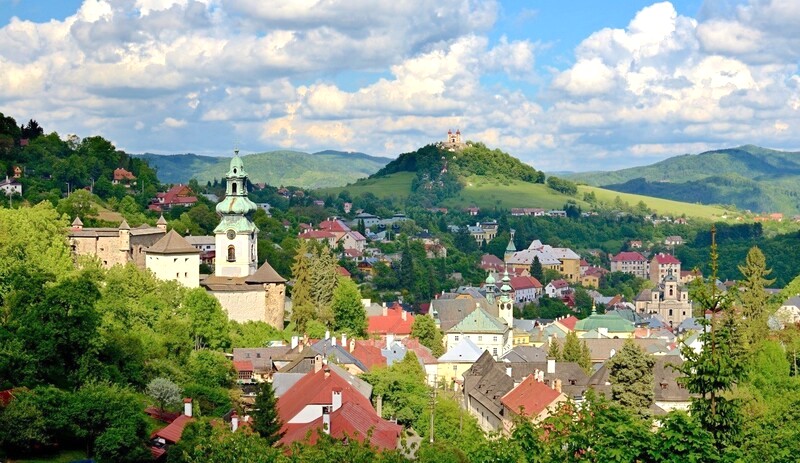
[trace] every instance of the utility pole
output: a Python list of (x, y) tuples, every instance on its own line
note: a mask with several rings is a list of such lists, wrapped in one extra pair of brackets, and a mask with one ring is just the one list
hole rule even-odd
[(437, 387), (435, 382), (431, 395), (432, 399), (431, 406), (430, 429), (429, 442), (432, 444), (434, 441), (434, 419), (435, 411), (436, 393)]

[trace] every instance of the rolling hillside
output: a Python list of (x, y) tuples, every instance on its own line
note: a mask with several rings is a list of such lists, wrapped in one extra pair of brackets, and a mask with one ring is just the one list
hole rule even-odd
[[(264, 182), (270, 185), (288, 185), (306, 188), (321, 188), (343, 185), (368, 176), (376, 172), (387, 164), (391, 159), (370, 156), (362, 153), (346, 152), (328, 150), (312, 154), (295, 151), (277, 151), (247, 155), (242, 157), (252, 182), (256, 183)], [(223, 178), (231, 158), (202, 156), (192, 154), (166, 155), (145, 154), (139, 156), (156, 168), (160, 180), (167, 183), (187, 182), (194, 177), (201, 183)]]
[(565, 176), (573, 180), (621, 192), (640, 194), (694, 203), (735, 205), (739, 209), (757, 212), (782, 212), (786, 214), (800, 214), (800, 152), (784, 152), (747, 145), (741, 147), (707, 152), (695, 155), (676, 156), (651, 165), (608, 172), (577, 173)]

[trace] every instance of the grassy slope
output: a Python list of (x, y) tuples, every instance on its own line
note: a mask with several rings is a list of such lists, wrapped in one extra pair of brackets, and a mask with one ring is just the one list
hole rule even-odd
[[(449, 207), (467, 207), (473, 205), (484, 208), (493, 208), (497, 206), (502, 208), (523, 207), (561, 208), (568, 199), (576, 199), (555, 192), (544, 185), (513, 181), (503, 184), (486, 177), (470, 176), (467, 180), (466, 186), (457, 197), (446, 200), (443, 205)], [(580, 186), (578, 197), (582, 197), (584, 192), (593, 191), (599, 201), (610, 203), (618, 196), (632, 206), (643, 200), (651, 208), (662, 214), (678, 216), (684, 213), (688, 216), (710, 219), (718, 219), (725, 213), (724, 209), (718, 207), (687, 203), (643, 196), (616, 192), (596, 187)], [(323, 189), (316, 192), (321, 195), (336, 194), (346, 189), (354, 196), (369, 192), (381, 198), (396, 196), (400, 198), (408, 195), (414, 174), (409, 172), (401, 172), (381, 178), (362, 180), (353, 185), (345, 187)], [(582, 207), (587, 208), (587, 203), (577, 200)]]

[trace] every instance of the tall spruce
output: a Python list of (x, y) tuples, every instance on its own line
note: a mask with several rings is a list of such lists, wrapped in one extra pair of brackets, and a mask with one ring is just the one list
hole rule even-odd
[(259, 388), (255, 400), (253, 414), (253, 428), (259, 435), (265, 439), (272, 445), (279, 441), (282, 436), (281, 430), (282, 425), (277, 408), (277, 402), (272, 385), (272, 383), (265, 381), (259, 384)]
[(544, 275), (543, 268), (538, 256), (534, 256), (534, 258), (530, 268), (530, 275), (538, 280), (538, 281), (543, 282), (544, 280)]
[(767, 306), (768, 294), (764, 289), (776, 281), (767, 277), (773, 271), (767, 268), (764, 253), (755, 245), (749, 251), (743, 264), (737, 266), (744, 279), (739, 282), (739, 301), (742, 307), (742, 314), (744, 321), (744, 330), (743, 334), (747, 345), (751, 346), (766, 338), (768, 333), (767, 318)]
[(612, 398), (623, 406), (640, 416), (645, 417), (650, 415), (649, 407), (653, 404), (654, 396), (653, 384), (654, 380), (653, 368), (655, 361), (652, 355), (646, 353), (630, 339), (627, 339), (620, 350), (608, 361), (607, 365), (612, 386)]
[(329, 326), (333, 321), (333, 314), (331, 308), (331, 303), (338, 280), (337, 264), (330, 249), (324, 245), (319, 247), (313, 254), (310, 267), (311, 271), (311, 288), (310, 293), (312, 302), (315, 307), (316, 313), (316, 319)]
[(745, 352), (741, 341), (741, 328), (734, 309), (731, 295), (719, 291), (716, 285), (718, 270), (718, 256), (715, 229), (712, 225), (711, 264), (711, 279), (696, 279), (691, 290), (691, 297), (700, 307), (704, 313), (710, 312), (711, 318), (702, 317), (697, 320), (702, 330), (698, 338), (704, 345), (699, 352), (688, 345), (682, 344), (681, 353), (685, 360), (682, 366), (677, 369), (684, 375), (679, 380), (693, 396), (690, 409), (692, 414), (713, 437), (716, 449), (721, 452), (735, 449), (741, 433), (743, 422), (740, 400), (724, 396), (746, 377), (746, 366)]
[(556, 338), (550, 338), (548, 350), (547, 355), (548, 358), (552, 358), (558, 361), (562, 360), (562, 355), (560, 346)]
[(308, 322), (316, 319), (315, 314), (315, 307), (311, 298), (311, 262), (309, 256), (309, 248), (307, 240), (300, 240), (295, 257), (294, 263), (292, 267), (292, 273), (295, 282), (292, 288), (292, 308), (291, 321), (297, 325), (297, 329), (301, 332), (305, 330)]
[(399, 280), (401, 288), (407, 290), (411, 293), (413, 293), (415, 288), (414, 265), (413, 257), (411, 252), (409, 243), (407, 241), (401, 254), (401, 265), (399, 271)]

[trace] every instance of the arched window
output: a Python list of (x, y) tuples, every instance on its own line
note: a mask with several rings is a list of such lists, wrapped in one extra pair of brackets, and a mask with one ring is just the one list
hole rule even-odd
[(233, 262), (236, 260), (235, 255), (235, 248), (233, 245), (229, 245), (228, 248), (227, 257), (227, 261), (229, 262)]
[(233, 182), (231, 186), (232, 190), (232, 194), (237, 194), (237, 183), (235, 182)]

